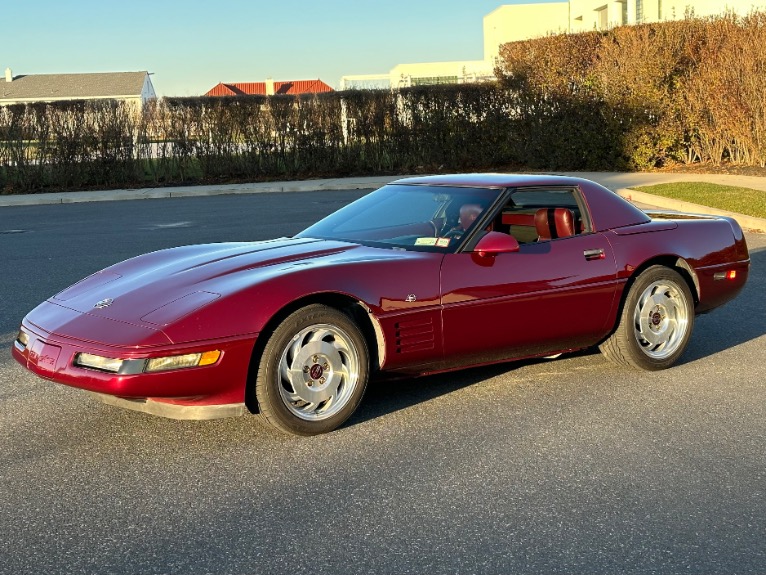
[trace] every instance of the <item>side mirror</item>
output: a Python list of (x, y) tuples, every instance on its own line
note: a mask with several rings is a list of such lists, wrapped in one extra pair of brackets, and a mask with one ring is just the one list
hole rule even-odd
[(478, 241), (473, 251), (482, 257), (490, 257), (498, 254), (515, 252), (519, 251), (520, 247), (518, 242), (513, 236), (499, 232), (490, 231)]

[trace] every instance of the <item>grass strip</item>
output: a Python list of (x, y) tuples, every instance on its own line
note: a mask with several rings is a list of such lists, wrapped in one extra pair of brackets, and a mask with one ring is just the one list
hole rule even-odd
[(635, 190), (664, 197), (685, 201), (705, 206), (760, 218), (766, 218), (766, 191), (756, 190), (748, 188), (722, 185), (702, 182), (673, 182), (648, 186), (636, 187)]

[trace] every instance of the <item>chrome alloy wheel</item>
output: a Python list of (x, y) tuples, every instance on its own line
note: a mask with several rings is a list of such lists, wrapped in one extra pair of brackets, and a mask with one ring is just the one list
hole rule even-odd
[(285, 348), (279, 361), (280, 396), (285, 405), (292, 414), (306, 421), (320, 421), (333, 416), (343, 409), (352, 397), (359, 382), (360, 357), (351, 337), (342, 329), (337, 326), (326, 324), (309, 325), (295, 335)]
[(689, 328), (689, 307), (685, 294), (672, 282), (660, 280), (652, 283), (641, 293), (634, 311), (634, 331), (636, 339), (641, 349), (648, 357), (659, 360), (669, 357), (685, 342), (687, 332)]

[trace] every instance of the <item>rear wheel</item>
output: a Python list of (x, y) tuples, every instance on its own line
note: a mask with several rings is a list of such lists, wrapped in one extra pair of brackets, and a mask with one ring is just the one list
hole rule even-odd
[(369, 370), (369, 355), (364, 337), (350, 317), (338, 310), (321, 304), (314, 304), (298, 310), (286, 318), (276, 329), (266, 345), (260, 362), (255, 392), (261, 413), (270, 424), (283, 432), (300, 435), (313, 435), (332, 431), (344, 423), (356, 409), (365, 391)]
[(600, 349), (605, 356), (616, 363), (646, 370), (659, 370), (672, 366), (685, 350), (690, 340), (694, 321), (694, 310), (692, 293), (686, 281), (674, 270), (661, 266), (653, 266), (641, 273), (630, 289), (617, 328), (611, 336), (601, 344)]

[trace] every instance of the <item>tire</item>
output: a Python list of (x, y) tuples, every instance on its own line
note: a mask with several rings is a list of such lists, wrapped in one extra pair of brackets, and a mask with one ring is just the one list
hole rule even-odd
[(665, 369), (673, 365), (684, 352), (690, 340), (694, 322), (694, 306), (692, 292), (683, 277), (672, 269), (661, 266), (652, 266), (640, 274), (631, 287), (624, 304), (617, 327), (610, 337), (599, 346), (602, 353), (609, 359), (617, 364), (650, 371)]
[(364, 395), (369, 373), (369, 355), (365, 339), (351, 318), (339, 310), (320, 304), (313, 304), (292, 313), (278, 326), (266, 344), (260, 362), (255, 387), (255, 394), (262, 417), (275, 428), (285, 433), (306, 436), (330, 432), (344, 423), (356, 409)]

